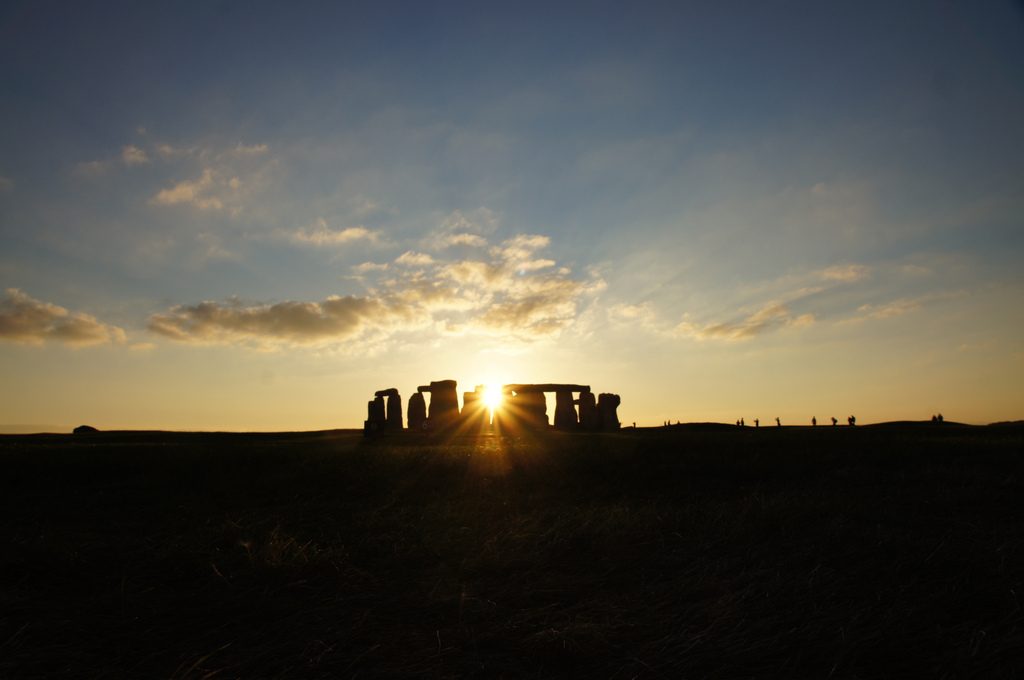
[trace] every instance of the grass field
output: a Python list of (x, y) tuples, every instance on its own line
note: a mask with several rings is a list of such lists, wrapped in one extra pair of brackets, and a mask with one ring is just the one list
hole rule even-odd
[(850, 428), (749, 428), (687, 426), (596, 435), (545, 435), (532, 439), (468, 438), (445, 442), (409, 435), (368, 440), (350, 431), (272, 435), (152, 433), (0, 436), (0, 677), (494, 677), (723, 678), (1022, 677), (1024, 667), (1024, 428), (907, 424)]

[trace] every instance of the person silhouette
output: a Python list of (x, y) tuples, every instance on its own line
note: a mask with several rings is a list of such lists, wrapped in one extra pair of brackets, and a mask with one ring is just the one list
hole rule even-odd
[(755, 428), (758, 428), (759, 426), (759, 418), (755, 418), (754, 420)]
[(856, 420), (855, 416), (851, 415), (848, 418), (848, 425), (851, 426), (855, 426), (856, 422)]
[(775, 419), (777, 426), (781, 427), (781, 422), (779, 417), (776, 417)]
[(816, 417), (812, 416), (812, 427), (816, 426), (817, 424), (817, 422)]
[(836, 426), (838, 422), (838, 421), (835, 417), (831, 417), (831, 421), (833, 426)]
[(943, 415), (940, 413), (936, 416), (938, 424), (939, 423), (943, 423), (944, 421)]
[(744, 418), (741, 417), (740, 421), (740, 425), (741, 427), (745, 427), (745, 422)]

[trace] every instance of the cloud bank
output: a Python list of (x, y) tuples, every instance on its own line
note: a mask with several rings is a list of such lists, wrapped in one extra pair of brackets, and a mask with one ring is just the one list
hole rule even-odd
[(373, 277), (365, 294), (329, 297), (320, 301), (287, 300), (282, 302), (246, 304), (236, 299), (177, 306), (149, 317), (148, 328), (156, 334), (180, 342), (200, 344), (240, 344), (263, 349), (285, 346), (337, 346), (358, 349), (367, 341), (383, 341), (403, 333), (416, 332), (423, 336), (485, 335), (511, 342), (531, 342), (556, 336), (574, 324), (581, 301), (603, 289), (604, 283), (598, 276), (574, 277), (571, 270), (537, 254), (551, 242), (545, 235), (519, 235), (486, 249), (486, 256), (478, 259), (446, 259), (413, 251), (404, 252), (389, 263), (364, 263), (353, 268), (362, 277)]
[(45, 342), (54, 342), (72, 346), (83, 346), (124, 342), (126, 338), (124, 330), (118, 327), (102, 323), (92, 316), (84, 313), (74, 313), (60, 306), (35, 299), (16, 288), (7, 288), (0, 300), (0, 339), (27, 344), (41, 344)]

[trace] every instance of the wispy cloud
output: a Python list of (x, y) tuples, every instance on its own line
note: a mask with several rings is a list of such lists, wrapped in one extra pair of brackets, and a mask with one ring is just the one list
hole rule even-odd
[(319, 217), (312, 226), (307, 228), (301, 228), (286, 235), (294, 243), (311, 246), (336, 246), (343, 245), (358, 241), (363, 241), (374, 243), (379, 241), (379, 233), (362, 226), (354, 226), (341, 229), (331, 229), (325, 219)]
[(0, 339), (27, 344), (41, 344), (45, 342), (55, 342), (73, 346), (83, 346), (124, 342), (126, 338), (124, 330), (118, 327), (102, 323), (92, 316), (84, 313), (74, 313), (60, 306), (38, 300), (15, 288), (8, 288), (0, 300)]
[(234, 216), (239, 214), (252, 198), (259, 195), (268, 186), (268, 178), (276, 162), (270, 155), (269, 145), (262, 143), (247, 145), (239, 142), (233, 146), (208, 146), (204, 145), (176, 146), (162, 141), (144, 145), (132, 144), (124, 145), (117, 156), (79, 163), (74, 172), (80, 176), (98, 178), (119, 167), (130, 169), (151, 164), (161, 173), (173, 172), (178, 177), (150, 195), (149, 204), (156, 206), (190, 206), (201, 211), (225, 211)]
[(434, 258), (428, 254), (411, 251), (407, 251), (395, 259), (394, 263), (401, 266), (410, 267), (420, 267), (430, 265), (434, 263)]
[(733, 320), (703, 324), (697, 324), (685, 319), (674, 328), (676, 335), (702, 340), (717, 339), (732, 341), (747, 340), (784, 326), (797, 327), (808, 326), (816, 322), (812, 313), (794, 315), (785, 304), (771, 303), (747, 315)]
[(140, 165), (149, 163), (149, 158), (145, 150), (133, 145), (127, 145), (122, 148), (121, 155), (121, 160), (123, 164), (127, 166)]
[(364, 274), (377, 271), (386, 271), (390, 265), (387, 263), (364, 262), (352, 267), (352, 270), (359, 274)]
[(475, 210), (467, 211), (455, 210), (444, 218), (436, 229), (432, 231), (428, 237), (423, 240), (423, 248), (432, 251), (437, 251), (459, 246), (475, 248), (485, 247), (487, 243), (486, 237), (494, 233), (498, 225), (498, 219), (494, 212), (486, 208), (482, 207)]
[(215, 192), (224, 186), (222, 182), (215, 183), (214, 176), (212, 169), (206, 168), (198, 179), (181, 181), (168, 188), (160, 190), (150, 201), (156, 205), (164, 205), (189, 204), (201, 210), (221, 210), (224, 206), (224, 202)]

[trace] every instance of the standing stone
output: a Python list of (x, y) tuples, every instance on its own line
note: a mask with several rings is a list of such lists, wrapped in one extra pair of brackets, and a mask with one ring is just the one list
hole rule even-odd
[(524, 426), (533, 429), (547, 429), (548, 423), (546, 408), (546, 400), (543, 392), (525, 391), (516, 394), (515, 403), (516, 409)]
[(579, 424), (581, 429), (589, 431), (597, 430), (600, 425), (596, 403), (595, 396), (590, 390), (581, 392), (577, 402), (579, 406)]
[(386, 398), (386, 430), (403, 430), (402, 409), (401, 398), (397, 388), (387, 388), (389, 389), (380, 390), (375, 393), (376, 397)]
[(459, 413), (457, 390), (457, 382), (453, 380), (444, 380), (440, 381), (432, 381), (430, 385), (431, 399), (428, 414), (428, 419), (432, 427), (444, 427), (452, 424), (458, 419)]
[(617, 414), (617, 408), (621, 402), (619, 395), (608, 393), (602, 393), (599, 395), (597, 408), (600, 422), (600, 429), (607, 431), (614, 431), (620, 429), (620, 423)]
[(556, 429), (565, 430), (573, 430), (577, 428), (578, 424), (577, 414), (574, 405), (571, 391), (561, 390), (555, 392), (556, 400), (556, 405), (554, 417), (554, 425)]
[(385, 404), (383, 397), (377, 395), (374, 399), (368, 402), (368, 412), (367, 419), (364, 423), (364, 434), (368, 435), (374, 433), (378, 432), (386, 427)]
[(408, 405), (407, 418), (408, 426), (410, 430), (421, 430), (427, 418), (425, 400), (422, 393), (418, 391), (410, 397)]
[(388, 396), (386, 407), (388, 429), (400, 431), (403, 429), (402, 400), (396, 389), (394, 393)]

